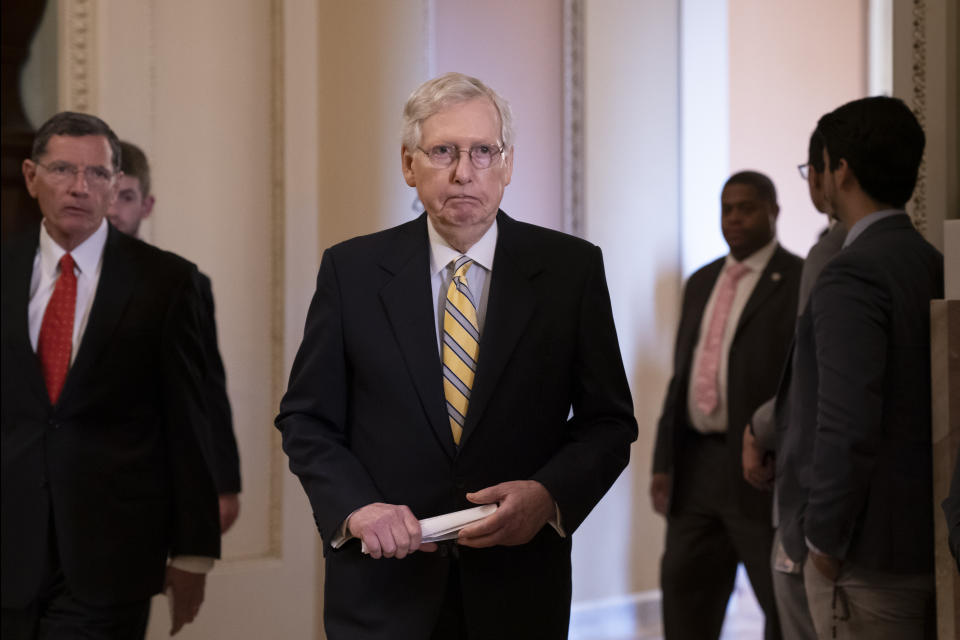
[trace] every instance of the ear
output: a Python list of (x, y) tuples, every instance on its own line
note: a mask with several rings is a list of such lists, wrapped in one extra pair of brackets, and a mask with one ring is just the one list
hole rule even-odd
[(37, 165), (31, 159), (25, 159), (22, 163), (22, 171), (25, 181), (26, 187), (32, 198), (37, 198), (36, 181), (37, 177)]
[(856, 182), (856, 178), (849, 166), (845, 158), (840, 158), (837, 163), (837, 167), (834, 171), (837, 177), (836, 180), (838, 185), (846, 187)]
[(155, 198), (152, 194), (142, 199), (142, 214), (141, 218), (147, 218), (151, 214), (155, 204)]
[(412, 166), (414, 159), (413, 154), (408, 151), (405, 145), (401, 145), (401, 155), (402, 171), (405, 180), (409, 187), (416, 187), (416, 177)]
[(508, 151), (505, 159), (506, 165), (504, 173), (504, 187), (510, 183), (512, 177), (514, 154), (514, 148), (515, 147), (511, 146)]

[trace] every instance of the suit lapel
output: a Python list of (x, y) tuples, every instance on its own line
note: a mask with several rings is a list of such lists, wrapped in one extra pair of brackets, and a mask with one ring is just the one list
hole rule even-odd
[(431, 427), (445, 451), (452, 459), (456, 452), (443, 398), (442, 371), (438, 349), (437, 322), (433, 312), (432, 291), (430, 281), (430, 253), (425, 214), (415, 221), (398, 229), (398, 238), (391, 253), (383, 258), (380, 265), (386, 276), (386, 282), (380, 291), (380, 297), (411, 378)]
[(501, 211), (498, 215), (498, 237), (483, 333), (480, 344), (477, 364), (478, 368), (472, 391), (460, 446), (463, 447), (480, 421), (504, 370), (534, 311), (535, 291), (531, 281), (541, 266), (523, 262), (530, 259), (529, 255), (519, 250), (514, 222)]
[(124, 308), (135, 288), (139, 275), (135, 262), (130, 257), (127, 250), (130, 242), (134, 242), (109, 225), (107, 242), (104, 251), (100, 276), (90, 313), (74, 362), (69, 371), (58, 404), (63, 404), (69, 397), (71, 392), (96, 360), (98, 355), (107, 345), (122, 317)]
[(760, 277), (740, 316), (734, 340), (741, 329), (758, 310), (762, 307), (765, 300), (779, 288), (783, 279), (783, 259), (785, 251), (782, 247), (778, 247)]
[(15, 370), (28, 378), (30, 387), (45, 403), (49, 403), (49, 398), (43, 378), (39, 360), (30, 343), (28, 317), (31, 278), (38, 245), (39, 228), (18, 237), (16, 241), (3, 249), (10, 252), (9, 261), (3, 271), (3, 297), (2, 306), (3, 338), (9, 349), (9, 355), (19, 363)]

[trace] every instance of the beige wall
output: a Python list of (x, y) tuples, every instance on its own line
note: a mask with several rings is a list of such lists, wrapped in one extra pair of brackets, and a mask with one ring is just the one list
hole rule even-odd
[(782, 245), (803, 257), (827, 221), (810, 203), (806, 182), (799, 177), (796, 165), (806, 161), (809, 138), (820, 116), (845, 102), (865, 96), (867, 91), (867, 0), (840, 2), (832, 0), (814, 0), (799, 3), (769, 2), (762, 0), (728, 0), (729, 28), (730, 171), (756, 169), (769, 175), (777, 187), (781, 210), (778, 222), (778, 234)]

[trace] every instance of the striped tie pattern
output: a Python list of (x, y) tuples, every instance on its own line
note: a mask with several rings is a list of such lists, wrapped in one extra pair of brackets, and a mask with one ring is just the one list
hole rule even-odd
[(467, 272), (474, 261), (462, 255), (454, 264), (454, 276), (448, 288), (443, 321), (443, 345), (442, 349), (444, 394), (454, 442), (459, 445), (476, 370), (476, 362), (479, 349), (479, 331), (476, 304), (467, 282)]

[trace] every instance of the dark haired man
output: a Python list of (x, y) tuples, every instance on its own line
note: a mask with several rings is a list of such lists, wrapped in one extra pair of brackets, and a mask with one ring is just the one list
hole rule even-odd
[(798, 321), (788, 420), (778, 420), (778, 490), (783, 543), (793, 562), (805, 562), (803, 573), (812, 618), (819, 636), (904, 639), (933, 637), (933, 565), (929, 302), (943, 293), (943, 256), (915, 230), (903, 209), (914, 188), (926, 138), (911, 111), (898, 98), (876, 97), (852, 101), (823, 116), (816, 127), (824, 141), (824, 196), (828, 207), (849, 230), (841, 251), (825, 266), (812, 290), (807, 308)]
[(216, 493), (203, 451), (202, 435), (207, 429), (202, 388), (203, 358), (197, 323), (196, 268), (185, 260), (119, 234), (104, 218), (116, 195), (121, 153), (116, 135), (100, 118), (66, 111), (52, 117), (37, 132), (32, 157), (22, 163), (28, 191), (38, 200), (44, 218), (40, 227), (8, 239), (2, 250), (2, 402), (2, 538), (2, 638), (143, 638), (151, 596), (166, 586), (173, 596), (173, 633), (195, 617), (203, 598), (205, 571), (219, 553)]
[[(782, 420), (789, 420), (789, 399), (792, 357), (787, 362), (776, 397), (761, 405), (754, 413), (750, 424), (745, 428), (743, 440), (743, 468), (745, 480), (758, 489), (769, 490), (774, 483), (776, 440), (775, 403), (780, 402), (779, 409)], [(846, 234), (846, 228), (829, 213), (823, 191), (825, 165), (823, 155), (823, 137), (816, 129), (810, 136), (807, 162), (798, 166), (801, 176), (807, 181), (810, 198), (816, 209), (830, 218), (828, 229), (810, 250), (802, 268), (797, 313), (802, 313), (806, 306), (810, 290), (823, 267), (840, 249)], [(777, 529), (774, 539), (771, 561), (774, 590), (782, 633), (785, 640), (816, 640), (816, 634), (808, 607), (802, 573), (802, 564), (792, 562), (783, 549), (781, 534)], [(775, 493), (773, 523), (775, 528), (779, 525)]]
[(739, 561), (744, 563), (758, 600), (766, 616), (765, 638), (780, 637), (769, 564), (772, 536), (770, 495), (745, 483), (741, 471), (742, 435), (754, 409), (774, 394), (793, 331), (802, 260), (777, 245), (776, 219), (779, 212), (774, 185), (764, 174), (746, 170), (728, 178), (721, 195), (721, 227), (731, 253), (694, 272), (686, 284), (675, 350), (674, 369), (658, 425), (651, 490), (654, 509), (667, 517), (666, 546), (661, 567), (664, 630), (667, 640), (718, 638)]
[[(200, 325), (207, 363), (204, 381), (210, 427), (210, 462), (219, 496), (221, 533), (225, 533), (236, 521), (240, 508), (239, 495), (241, 484), (239, 455), (233, 427), (232, 412), (226, 390), (225, 371), (218, 345), (212, 284), (206, 275), (198, 272), (199, 279), (197, 283), (202, 303)], [(106, 214), (108, 219), (119, 231), (138, 238), (141, 222), (152, 213), (156, 198), (151, 191), (151, 177), (148, 159), (141, 149), (132, 143), (120, 140), (122, 173), (118, 179), (118, 196)]]

